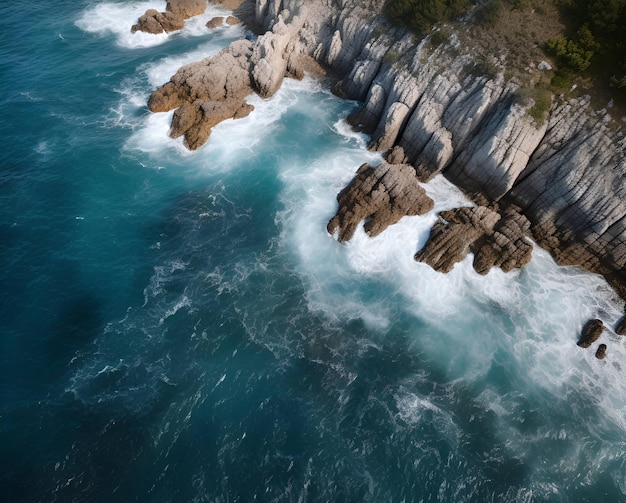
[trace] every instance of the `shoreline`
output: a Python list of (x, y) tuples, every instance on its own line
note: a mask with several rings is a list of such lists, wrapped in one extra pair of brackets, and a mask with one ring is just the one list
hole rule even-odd
[[(211, 2), (232, 10), (246, 26), (259, 33), (259, 38), (243, 51), (250, 51), (241, 58), (239, 49), (230, 52), (240, 59), (238, 64), (251, 75), (251, 81), (236, 82), (230, 97), (253, 91), (267, 99), (280, 87), (283, 75), (298, 78), (307, 72), (340, 97), (360, 101), (364, 105), (351, 122), (371, 137), (370, 150), (387, 151), (387, 158), (400, 148), (392, 163), (407, 164), (417, 169), (417, 178), (424, 181), (439, 172), (478, 204), (499, 209), (515, 206), (531, 223), (529, 236), (561, 265), (575, 265), (603, 276), (622, 299), (626, 301), (626, 275), (623, 267), (615, 267), (626, 259), (626, 248), (620, 226), (626, 225), (626, 206), (613, 204), (610, 216), (594, 213), (588, 218), (575, 205), (559, 210), (571, 216), (551, 218), (552, 207), (569, 193), (581, 194), (578, 199), (587, 206), (589, 197), (580, 191), (590, 182), (575, 185), (563, 184), (561, 197), (546, 183), (561, 175), (560, 162), (555, 163), (554, 154), (546, 156), (542, 165), (542, 141), (550, 150), (553, 141), (565, 142), (565, 152), (557, 152), (566, 164), (587, 155), (591, 165), (595, 159), (592, 155), (599, 142), (610, 148), (613, 140), (606, 127), (592, 134), (582, 148), (567, 139), (568, 128), (576, 134), (597, 121), (584, 101), (579, 109), (567, 103), (557, 104), (544, 126), (537, 126), (511, 98), (516, 90), (498, 78), (488, 80), (476, 75), (464, 85), (494, 111), (477, 116), (483, 127), (470, 130), (460, 121), (448, 124), (433, 116), (434, 106), (441, 107), (433, 98), (415, 97), (416, 89), (432, 87), (434, 80), (445, 78), (438, 72), (432, 73), (433, 61), (448, 60), (452, 69), (444, 76), (453, 86), (459, 78), (453, 74), (468, 60), (463, 54), (452, 58), (444, 52), (427, 48), (428, 36), (416, 47), (401, 33), (390, 38), (379, 29), (360, 25), (360, 16), (369, 16), (380, 27), (378, 12), (364, 13), (359, 5), (348, 2), (340, 20), (334, 19), (335, 10), (321, 2), (306, 4), (300, 11), (299, 2), (292, 2), (296, 12), (269, 13), (267, 3), (248, 0), (227, 0)], [(231, 114), (237, 119), (240, 105), (227, 105), (234, 111), (218, 112), (214, 120), (187, 108), (179, 114), (178, 124), (198, 120), (214, 124)], [(625, 157), (617, 144), (609, 161), (600, 157), (601, 169), (594, 170), (594, 165), (580, 173), (584, 178), (602, 171), (610, 177), (611, 163)], [(388, 61), (388, 53), (402, 54), (402, 66)], [(423, 63), (409, 62), (412, 55), (427, 54), (430, 58)], [(444, 103), (459, 101), (458, 96), (443, 94), (438, 100)], [(597, 229), (610, 231), (609, 237), (592, 238)], [(558, 122), (568, 122), (564, 132), (553, 132)], [(599, 189), (593, 197), (605, 202), (608, 195)], [(423, 66), (416, 78), (406, 66)], [(619, 174), (613, 174), (614, 183), (607, 179), (606, 184), (619, 187)], [(492, 144), (496, 137), (502, 145), (486, 151), (484, 146)], [(186, 102), (184, 97), (166, 105), (175, 108)], [(469, 97), (458, 103), (457, 108), (473, 105)], [(196, 149), (205, 141), (203, 132), (199, 143), (187, 144)], [(614, 225), (598, 225), (605, 218), (614, 221)], [(333, 31), (325, 25), (334, 21), (339, 30)], [(545, 194), (532, 195), (543, 186), (548, 187)], [(154, 111), (164, 111), (165, 107), (149, 106)], [(507, 158), (513, 148), (519, 153)], [(187, 86), (182, 77), (177, 85)], [(603, 241), (614, 248), (607, 250)], [(168, 93), (182, 93), (173, 88)], [(342, 31), (352, 38), (341, 37)], [(545, 202), (537, 203), (537, 196)]]

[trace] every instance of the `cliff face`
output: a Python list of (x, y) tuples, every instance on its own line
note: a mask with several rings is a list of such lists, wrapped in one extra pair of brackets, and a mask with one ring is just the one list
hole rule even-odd
[[(485, 76), (480, 57), (464, 49), (454, 35), (438, 47), (427, 38), (418, 42), (408, 32), (388, 26), (380, 15), (383, 2), (375, 0), (256, 0), (254, 15), (258, 30), (264, 34), (251, 44), (247, 57), (251, 88), (263, 97), (272, 96), (285, 76), (301, 74), (306, 58), (313, 58), (340, 78), (335, 87), (336, 93), (364, 102), (364, 107), (349, 120), (372, 137), (370, 148), (390, 152), (389, 162), (412, 165), (423, 182), (439, 172), (480, 201), (504, 208), (512, 205), (531, 222), (533, 235), (542, 245), (551, 249), (562, 263), (576, 263), (623, 280), (626, 260), (626, 143), (622, 132), (611, 130), (607, 114), (592, 111), (586, 98), (569, 101), (556, 99), (547, 119), (540, 125), (526, 112), (532, 102), (521, 104), (516, 85), (504, 79), (503, 65), (495, 60), (498, 75)], [(194, 108), (205, 106), (196, 100)], [(185, 93), (197, 97), (199, 92)]]

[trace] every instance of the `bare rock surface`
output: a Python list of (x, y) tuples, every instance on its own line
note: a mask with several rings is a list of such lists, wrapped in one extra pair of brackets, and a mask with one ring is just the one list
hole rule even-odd
[(415, 260), (426, 263), (438, 271), (446, 273), (452, 270), (455, 264), (465, 258), (470, 251), (474, 253), (473, 267), (479, 274), (486, 274), (494, 267), (500, 267), (505, 273), (515, 268), (522, 268), (530, 261), (532, 254), (532, 246), (525, 238), (530, 224), (527, 219), (510, 207), (502, 215), (492, 209), (482, 206), (473, 207), (464, 207), (446, 211), (440, 213), (440, 220), (433, 226), (428, 240), (424, 247), (416, 253)]
[(249, 114), (253, 107), (244, 100), (252, 91), (250, 73), (250, 59), (252, 52), (252, 42), (245, 40), (240, 40), (233, 43), (215, 56), (181, 67), (168, 83), (153, 92), (148, 103), (149, 109), (154, 112), (162, 112), (176, 109), (171, 123), (170, 136), (174, 138), (184, 135), (186, 145), (193, 150), (198, 148), (207, 141), (213, 126), (228, 118), (240, 118)]
[(621, 319), (618, 323), (615, 329), (615, 332), (617, 335), (624, 336), (626, 335), (626, 316), (625, 316), (621, 318)]
[(577, 343), (578, 346), (584, 348), (589, 348), (592, 344), (598, 340), (602, 333), (604, 329), (604, 325), (602, 321), (598, 319), (593, 319), (588, 321), (585, 325), (582, 330), (580, 339)]
[(155, 9), (149, 9), (139, 18), (137, 23), (130, 28), (132, 32), (140, 31), (153, 34), (157, 34), (165, 32), (170, 32), (183, 29), (185, 20), (191, 17), (199, 15), (205, 12), (207, 5), (206, 0), (169, 0), (166, 5), (166, 11), (160, 12)]
[(224, 23), (224, 17), (222, 16), (217, 16), (212, 18), (206, 23), (206, 27), (210, 29), (213, 29), (222, 26)]
[(361, 166), (352, 181), (337, 197), (339, 205), (337, 213), (328, 223), (327, 229), (330, 234), (338, 233), (338, 241), (343, 242), (351, 239), (359, 223), (365, 219), (364, 229), (372, 238), (403, 217), (423, 214), (434, 208), (434, 203), (419, 184), (411, 165), (382, 162), (379, 166), (373, 167), (366, 163)]

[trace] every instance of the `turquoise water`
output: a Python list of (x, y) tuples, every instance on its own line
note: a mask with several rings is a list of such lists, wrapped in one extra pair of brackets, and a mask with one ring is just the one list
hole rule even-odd
[[(372, 501), (626, 501), (624, 342), (609, 331), (602, 336), (610, 350), (602, 363), (574, 344), (581, 326), (592, 315), (611, 325), (620, 317), (621, 305), (599, 277), (557, 266), (539, 249), (525, 271), (477, 277), (468, 258), (445, 277), (412, 260), (437, 215), (408, 218), (371, 240), (360, 229), (351, 243), (342, 246), (325, 233), (325, 224), (336, 208), (335, 196), (362, 162), (378, 160), (364, 148), (367, 139), (349, 131), (342, 120), (357, 104), (337, 99), (312, 80), (288, 81), (271, 100), (250, 99), (257, 109), (247, 118), (220, 124), (202, 150), (192, 153), (167, 136), (169, 114), (150, 114), (144, 105), (150, 92), (184, 63), (212, 54), (244, 33), (238, 26), (209, 31), (202, 26), (217, 8), (174, 36), (130, 35), (129, 27), (148, 7), (165, 8), (159, 2), (27, 1), (0, 4), (1, 131), (0, 352), (0, 493), (3, 501)], [(443, 179), (424, 186), (436, 200), (436, 211), (469, 203)]]

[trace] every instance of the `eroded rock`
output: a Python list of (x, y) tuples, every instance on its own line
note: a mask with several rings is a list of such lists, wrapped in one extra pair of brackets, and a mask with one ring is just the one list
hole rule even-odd
[(213, 57), (181, 67), (168, 83), (155, 91), (151, 96), (148, 103), (149, 109), (154, 112), (162, 112), (176, 109), (171, 123), (170, 136), (174, 138), (184, 135), (187, 147), (193, 150), (205, 143), (211, 132), (211, 128), (225, 119), (245, 117), (254, 108), (244, 100), (252, 91), (250, 76), (250, 57), (252, 53), (252, 43), (246, 40), (238, 40)]
[(365, 219), (364, 230), (372, 237), (378, 235), (389, 226), (399, 221), (403, 216), (420, 215), (429, 211), (434, 207), (434, 203), (419, 184), (412, 166), (404, 164), (390, 164), (384, 161), (379, 166), (373, 167), (366, 163), (361, 166), (348, 186), (341, 191), (337, 197), (339, 204), (338, 213), (328, 222), (327, 229), (330, 234), (338, 233), (338, 241), (343, 242), (351, 239), (359, 223)]
[(446, 273), (452, 270), (455, 264), (464, 259), (470, 250), (470, 246), (484, 236), (492, 231), (495, 225), (500, 219), (500, 215), (491, 209), (481, 206), (465, 207), (441, 212), (439, 218), (431, 230), (429, 238), (425, 246), (415, 254), (415, 260), (428, 264), (435, 270)]
[(176, 31), (183, 28), (185, 20), (191, 17), (199, 15), (205, 12), (207, 5), (206, 0), (169, 0), (166, 5), (166, 11), (160, 12), (155, 9), (148, 9), (131, 28), (132, 33), (139, 31), (154, 34)]
[(222, 16), (216, 16), (211, 19), (206, 23), (206, 27), (210, 29), (214, 29), (223, 25), (224, 23), (224, 17)]
[(502, 215), (492, 209), (482, 206), (473, 206), (440, 212), (440, 219), (433, 227), (426, 245), (415, 256), (415, 260), (426, 263), (438, 271), (447, 273), (471, 251), (474, 255), (473, 267), (479, 274), (486, 274), (494, 267), (500, 267), (503, 271), (508, 272), (515, 268), (522, 268), (531, 260), (532, 246), (525, 238), (531, 223), (513, 208), (507, 208)]
[(624, 316), (618, 323), (615, 329), (615, 332), (617, 335), (624, 336), (626, 335), (626, 316)]
[(577, 343), (578, 347), (586, 348), (590, 347), (601, 335), (604, 329), (604, 325), (602, 321), (598, 319), (592, 319), (587, 322), (583, 328), (580, 339)]

